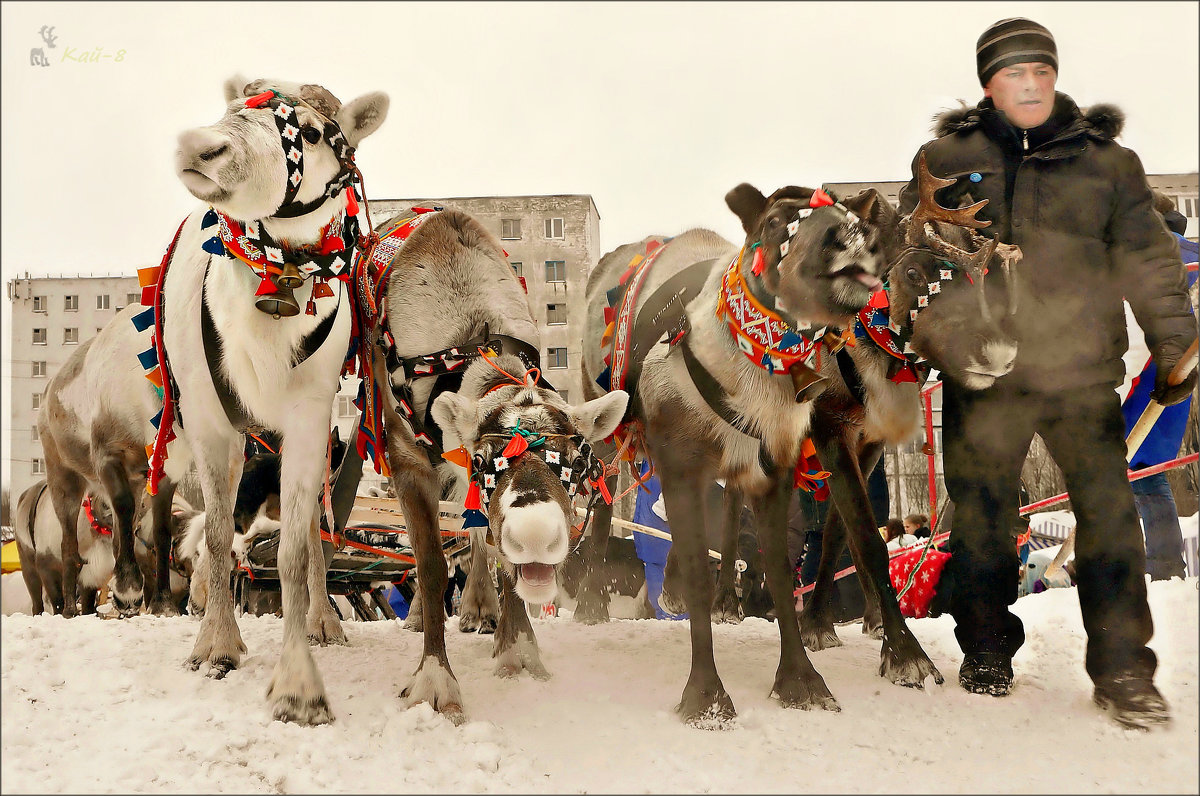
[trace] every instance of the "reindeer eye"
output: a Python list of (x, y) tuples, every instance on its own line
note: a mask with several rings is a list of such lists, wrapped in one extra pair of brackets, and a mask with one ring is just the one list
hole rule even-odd
[(777, 229), (782, 223), (781, 219), (776, 216), (770, 216), (767, 221), (767, 226), (773, 229)]
[(910, 267), (905, 271), (905, 276), (908, 281), (915, 285), (922, 285), (925, 281), (923, 273), (917, 267)]
[(316, 128), (310, 125), (305, 125), (302, 129), (302, 136), (307, 143), (314, 145), (320, 141), (321, 137), (321, 132)]

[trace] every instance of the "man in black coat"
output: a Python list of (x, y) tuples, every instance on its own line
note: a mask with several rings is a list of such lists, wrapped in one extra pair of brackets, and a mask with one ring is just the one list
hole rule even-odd
[[(1154, 631), (1146, 596), (1144, 548), (1124, 457), (1124, 426), (1116, 389), (1123, 376), (1122, 355), (1127, 347), (1122, 297), (1128, 300), (1145, 334), (1160, 375), (1153, 398), (1166, 405), (1182, 400), (1196, 386), (1195, 368), (1180, 386), (1170, 387), (1166, 378), (1197, 335), (1177, 246), (1153, 207), (1152, 194), (1137, 154), (1115, 142), (1124, 117), (1109, 105), (1082, 112), (1067, 95), (1054, 92), (1059, 66), (1053, 35), (1038, 23), (1018, 17), (994, 23), (977, 41), (977, 69), (985, 98), (976, 106), (942, 114), (935, 129), (938, 137), (921, 147), (933, 175), (955, 181), (936, 195), (940, 205), (951, 207), (988, 200), (978, 217), (992, 222), (982, 233), (1021, 247), (1016, 311), (1010, 318), (1019, 349), (1012, 372), (977, 392), (947, 379), (944, 386), (943, 451), (947, 490), (957, 509), (950, 544), (953, 594), (946, 595), (964, 657), (959, 682), (968, 691), (1004, 696), (1013, 685), (1012, 656), (1025, 640), (1021, 622), (1008, 608), (1017, 598), (1019, 558), (1009, 530), (1017, 524), (1019, 475), (1034, 433), (1040, 434), (1063, 472), (1077, 518), (1076, 558), (1080, 604), (1087, 636), (1086, 670), (1094, 682), (1094, 700), (1125, 726), (1147, 727), (1169, 721), (1169, 708), (1152, 681), (1158, 660), (1147, 645)], [(1009, 306), (1004, 280), (994, 271), (986, 279), (988, 294), (998, 313)], [(910, 213), (917, 203), (917, 153), (913, 178), (900, 195), (900, 212)]]

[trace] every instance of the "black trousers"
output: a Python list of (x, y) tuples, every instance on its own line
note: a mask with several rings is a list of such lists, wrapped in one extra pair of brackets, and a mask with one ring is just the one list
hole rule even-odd
[(1007, 608), (1016, 601), (1020, 563), (1011, 530), (1018, 522), (1020, 475), (1034, 433), (1040, 434), (1065, 478), (1077, 522), (1075, 554), (1079, 600), (1087, 637), (1086, 668), (1093, 681), (1118, 672), (1152, 677), (1158, 661), (1147, 645), (1153, 632), (1145, 584), (1146, 556), (1132, 491), (1126, 476), (1124, 425), (1117, 394), (1111, 385), (1101, 385), (1050, 393), (1022, 390), (1001, 385), (976, 393), (946, 380), (943, 401), (943, 453), (947, 491), (956, 508), (949, 544), (953, 589), (947, 602), (956, 622), (955, 633), (963, 653), (998, 652), (1012, 656), (1025, 640), (1022, 622)]

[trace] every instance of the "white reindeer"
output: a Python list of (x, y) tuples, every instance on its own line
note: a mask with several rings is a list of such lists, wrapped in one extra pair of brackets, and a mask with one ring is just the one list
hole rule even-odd
[[(188, 217), (181, 228), (162, 287), (163, 345), (178, 391), (178, 438), (194, 458), (206, 505), (205, 539), (210, 561), (206, 610), (189, 662), (194, 669), (207, 662), (216, 678), (236, 667), (246, 649), (239, 634), (229, 587), (234, 495), (242, 472), (244, 440), (236, 415), (279, 432), (282, 439), (281, 543), (279, 557), (284, 613), (284, 644), (267, 693), (276, 718), (310, 725), (332, 721), (323, 683), (308, 647), (305, 623), (310, 611), (323, 612), (330, 636), (337, 621), (326, 603), (310, 599), (306, 576), (311, 553), (319, 550), (315, 511), (325, 466), (330, 413), (352, 326), (348, 286), (331, 278), (332, 296), (326, 297), (315, 277), (296, 285), (296, 303), (308, 303), (315, 313), (282, 318), (259, 310), (262, 305), (287, 315), (286, 300), (271, 301), (271, 287), (247, 263), (226, 255), (216, 236), (251, 257), (261, 252), (283, 272), (274, 280), (284, 291), (302, 279), (305, 271), (349, 214), (348, 176), (353, 160), (332, 148), (342, 142), (353, 147), (379, 128), (387, 113), (388, 96), (377, 91), (343, 105), (321, 86), (259, 80), (246, 84), (236, 79), (226, 82), (227, 111), (217, 123), (181, 133), (176, 165), (179, 179), (205, 206)], [(217, 368), (209, 367), (204, 328), (217, 336)], [(233, 235), (231, 220), (245, 229), (245, 236)], [(176, 455), (173, 442), (166, 471)], [(225, 216), (212, 225), (214, 211)]]

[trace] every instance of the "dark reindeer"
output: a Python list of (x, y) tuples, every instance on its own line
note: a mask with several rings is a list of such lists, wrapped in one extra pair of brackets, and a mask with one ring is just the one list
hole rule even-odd
[[(727, 193), (726, 202), (741, 220), (747, 236), (742, 251), (708, 230), (690, 230), (662, 245), (654, 239), (620, 247), (603, 258), (588, 280), (588, 332), (584, 338), (584, 393), (601, 394), (596, 378), (631, 391), (628, 432), (642, 438), (660, 477), (691, 618), (692, 668), (677, 710), (687, 722), (702, 726), (732, 717), (736, 711), (716, 671), (709, 614), (713, 593), (705, 547), (703, 502), (696, 499), (717, 476), (749, 498), (762, 544), (767, 579), (780, 621), (781, 655), (772, 691), (786, 707), (841, 709), (805, 653), (791, 596), (792, 576), (786, 555), (786, 514), (801, 443), (809, 431), (813, 408), (808, 389), (819, 377), (810, 367), (831, 356), (841, 342), (826, 330), (845, 327), (868, 302), (886, 263), (887, 203), (872, 189), (842, 203), (817, 190), (788, 186), (768, 198), (746, 183)], [(601, 375), (606, 350), (601, 337), (608, 294), (624, 271), (623, 285), (641, 285), (636, 299), (628, 288), (616, 306), (615, 330), (629, 329), (628, 368), (619, 373), (615, 353), (609, 373)], [(594, 519), (593, 544), (606, 546), (612, 509), (601, 506)], [(639, 260), (654, 258), (643, 274)]]
[(1016, 310), (1015, 266), (1021, 251), (973, 232), (991, 223), (974, 218), (987, 200), (957, 210), (941, 207), (934, 198), (935, 191), (954, 182), (937, 178), (928, 171), (923, 156), (918, 166), (920, 202), (911, 215), (900, 220), (898, 240), (887, 275), (887, 306), (860, 315), (858, 326), (864, 332), (856, 345), (840, 352), (850, 360), (830, 364), (824, 371), (826, 388), (817, 399), (812, 434), (823, 468), (831, 472), (831, 493), (834, 503), (826, 518), (820, 567), (814, 589), (801, 614), (801, 631), (807, 647), (814, 650), (840, 645), (831, 617), (834, 565), (847, 538), (866, 597), (863, 632), (884, 639), (880, 674), (900, 684), (920, 686), (918, 678), (931, 673), (940, 684), (941, 674), (914, 664), (928, 661), (904, 623), (888, 574), (888, 556), (867, 498), (865, 475), (873, 470), (885, 445), (896, 445), (915, 438), (922, 426), (918, 393), (931, 366), (971, 389), (984, 389), (1011, 370), (1018, 345), (986, 298), (983, 277), (989, 267), (999, 263), (1008, 283), (1008, 316)]

